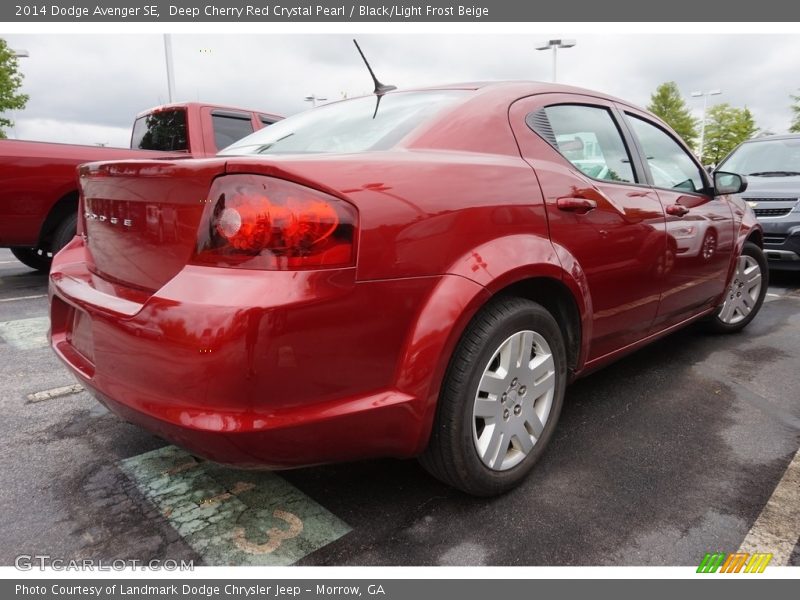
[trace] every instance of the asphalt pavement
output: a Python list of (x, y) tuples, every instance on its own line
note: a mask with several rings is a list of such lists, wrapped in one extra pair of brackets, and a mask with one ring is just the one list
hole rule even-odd
[(47, 278), (19, 264), (7, 250), (0, 250), (0, 434), (4, 442), (0, 459), (0, 565), (13, 565), (17, 555), (43, 555), (63, 559), (193, 560), (195, 564), (412, 565), (698, 565), (706, 552), (735, 552), (756, 540), (757, 551), (775, 552), (775, 564), (800, 565), (798, 514), (800, 494), (796, 481), (800, 435), (800, 274), (773, 274), (767, 300), (758, 317), (741, 335), (713, 336), (693, 327), (668, 337), (570, 386), (555, 437), (533, 474), (517, 490), (496, 499), (473, 499), (446, 487), (427, 475), (413, 460), (379, 460), (274, 473), (236, 471), (198, 460), (109, 413), (80, 388), (47, 346)]

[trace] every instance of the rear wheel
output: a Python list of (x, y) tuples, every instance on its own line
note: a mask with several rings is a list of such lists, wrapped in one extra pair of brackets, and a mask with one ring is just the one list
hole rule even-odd
[(76, 235), (77, 227), (77, 213), (72, 213), (64, 218), (56, 227), (50, 237), (50, 243), (43, 247), (29, 248), (11, 248), (11, 252), (20, 262), (34, 269), (45, 272), (49, 271), (52, 261), (52, 257), (66, 245)]
[(473, 495), (488, 496), (505, 492), (521, 482), (541, 455), (552, 434), (561, 409), (566, 383), (566, 360), (563, 338), (557, 323), (548, 311), (535, 302), (521, 298), (507, 298), (492, 302), (475, 317), (464, 334), (451, 360), (440, 396), (436, 419), (430, 442), (420, 461), (429, 472), (446, 483)]
[(740, 331), (750, 323), (762, 306), (768, 285), (768, 265), (761, 248), (752, 242), (745, 242), (741, 255), (738, 257), (732, 281), (725, 294), (722, 304), (714, 315), (707, 321), (711, 330), (721, 333), (732, 333)]
[(45, 272), (49, 271), (52, 259), (47, 252), (39, 248), (28, 248), (16, 247), (10, 249), (13, 255), (21, 262), (27, 266), (36, 270)]

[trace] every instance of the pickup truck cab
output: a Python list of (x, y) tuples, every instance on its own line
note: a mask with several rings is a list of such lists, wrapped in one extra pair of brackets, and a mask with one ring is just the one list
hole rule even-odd
[(0, 139), (0, 247), (9, 247), (16, 258), (31, 268), (48, 271), (53, 257), (76, 233), (78, 198), (77, 166), (88, 162), (137, 158), (151, 158), (208, 157), (245, 136), (283, 118), (270, 113), (203, 103), (181, 103), (159, 106), (136, 115), (132, 130), (130, 149)]

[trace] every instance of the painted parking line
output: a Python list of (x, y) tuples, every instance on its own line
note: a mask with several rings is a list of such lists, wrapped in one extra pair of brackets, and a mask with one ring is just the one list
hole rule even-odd
[(27, 395), (27, 399), (31, 402), (39, 402), (55, 398), (78, 393), (84, 390), (83, 385), (77, 384), (73, 384), (71, 385), (58, 387), (30, 394)]
[(0, 303), (17, 301), (35, 299), (43, 298), (47, 297), (47, 294), (39, 294), (37, 295), (31, 295), (18, 297), (6, 298), (0, 299)]
[(741, 544), (739, 551), (748, 553), (769, 552), (773, 554), (773, 565), (788, 565), (800, 537), (800, 450), (797, 451), (766, 505)]
[(271, 472), (239, 471), (196, 459), (183, 450), (173, 446), (163, 448), (121, 461), (119, 466), (203, 560), (208, 565), (236, 565), (275, 566), (290, 565), (316, 550), (340, 538), (351, 530), (347, 524), (277, 475)]
[(47, 333), (49, 326), (49, 317), (35, 317), (31, 318), (0, 322), (0, 340), (4, 341), (14, 348), (24, 350), (44, 347), (48, 346)]

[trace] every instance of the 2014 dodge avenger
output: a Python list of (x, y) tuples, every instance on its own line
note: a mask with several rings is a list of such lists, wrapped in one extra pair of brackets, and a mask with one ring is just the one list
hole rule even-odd
[(210, 159), (126, 161), (85, 164), (80, 171), (81, 204), (78, 236), (55, 258), (50, 277), (52, 348), (86, 387), (116, 414), (208, 459), (244, 467), (284, 468), (373, 457), (420, 457), (425, 468), (444, 481), (476, 496), (500, 493), (519, 483), (538, 460), (554, 431), (568, 382), (696, 320), (722, 333), (742, 330), (759, 311), (768, 285), (761, 230), (750, 208), (735, 196), (747, 186), (742, 176), (717, 171), (712, 180), (674, 132), (653, 116), (621, 100), (582, 89), (539, 83), (509, 82), (383, 93), (314, 108), (254, 133)]

